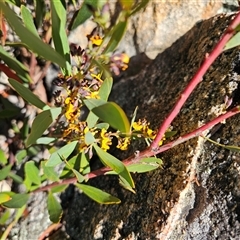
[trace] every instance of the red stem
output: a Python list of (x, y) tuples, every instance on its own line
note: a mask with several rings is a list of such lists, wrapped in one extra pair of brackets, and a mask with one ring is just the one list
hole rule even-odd
[(203, 76), (215, 60), (222, 52), (226, 44), (234, 34), (235, 33), (234, 29), (239, 25), (240, 21), (240, 12), (239, 12), (229, 26), (225, 32), (222, 38), (217, 44), (209, 56), (206, 56), (204, 61), (202, 65), (196, 73), (190, 82), (182, 93), (179, 99), (176, 103), (172, 110), (165, 120), (163, 122), (159, 129), (156, 137), (152, 143), (150, 147), (152, 152), (153, 151), (157, 151), (158, 147), (159, 147), (159, 143), (163, 137), (166, 131), (180, 111), (182, 107), (194, 89), (201, 81), (203, 77)]
[[(224, 47), (229, 40), (235, 33), (234, 29), (240, 24), (240, 11), (234, 19), (225, 32), (222, 38), (215, 47), (210, 55), (206, 57), (202, 65), (188, 85), (183, 92), (180, 97), (173, 109), (160, 127), (157, 135), (150, 147), (141, 152), (137, 155), (131, 156), (123, 161), (125, 166), (138, 162), (143, 158), (150, 157), (165, 151), (186, 141), (192, 138), (202, 135), (203, 131), (211, 128), (217, 124), (239, 113), (240, 111), (240, 106), (238, 106), (229, 111), (190, 133), (180, 137), (176, 140), (159, 147), (158, 144), (162, 138), (172, 122), (179, 112), (181, 108), (197, 85), (202, 79), (203, 76), (214, 61), (217, 57), (221, 54)], [(71, 178), (63, 180), (62, 181), (53, 183), (35, 190), (31, 193), (34, 193), (42, 191), (46, 191), (52, 188), (52, 187), (67, 184), (76, 183), (77, 181), (76, 177)], [(94, 171), (86, 175), (86, 179), (91, 179), (104, 174), (110, 170), (107, 166), (102, 168)]]

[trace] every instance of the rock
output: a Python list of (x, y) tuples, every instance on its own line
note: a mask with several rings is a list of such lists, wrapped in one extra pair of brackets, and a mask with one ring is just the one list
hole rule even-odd
[[(225, 149), (198, 137), (176, 147), (159, 155), (163, 162), (163, 168), (146, 174), (138, 174), (134, 175), (136, 186), (136, 195), (120, 187), (116, 178), (112, 176), (104, 176), (93, 179), (89, 183), (120, 198), (123, 202), (118, 205), (99, 205), (82, 194), (75, 192), (73, 197), (69, 203), (64, 219), (66, 223), (66, 230), (72, 239), (159, 239), (163, 240), (196, 239), (239, 239), (240, 231), (240, 154)], [(138, 74), (132, 77), (122, 79), (115, 85), (111, 98), (123, 107), (130, 117), (135, 107), (139, 106), (137, 118), (146, 117), (154, 127), (159, 126), (171, 109), (182, 91), (199, 67), (207, 52), (209, 53), (218, 40), (232, 17), (222, 15), (199, 23), (162, 53)], [(174, 130), (178, 131), (177, 137), (192, 131), (217, 116), (223, 111), (224, 101), (225, 96), (233, 98), (232, 106), (240, 103), (239, 73), (240, 55), (239, 47), (223, 53), (212, 66), (186, 103), (178, 116), (172, 124)], [(218, 129), (209, 130), (208, 134), (212, 139), (224, 144), (239, 145), (240, 127), (240, 118), (238, 114), (222, 124), (218, 124)], [(137, 144), (126, 154), (118, 155), (119, 159), (124, 159), (129, 153), (143, 149), (142, 145)], [(190, 175), (196, 176), (197, 182), (188, 181)]]

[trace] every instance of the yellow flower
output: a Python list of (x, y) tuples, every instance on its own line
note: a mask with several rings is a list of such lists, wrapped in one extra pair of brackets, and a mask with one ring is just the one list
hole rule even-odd
[(103, 40), (99, 35), (94, 35), (96, 36), (92, 36), (90, 39), (94, 45), (98, 46), (101, 45), (101, 44)]
[(119, 139), (118, 143), (117, 148), (119, 148), (119, 149), (124, 151), (127, 150), (127, 149), (130, 144), (130, 139), (131, 138), (127, 137), (123, 139)]
[(143, 125), (142, 127), (141, 122), (134, 122), (132, 126), (134, 129), (134, 130), (139, 131), (141, 131), (143, 129)]
[(112, 143), (111, 139), (107, 133), (106, 129), (104, 127), (101, 131), (100, 135), (101, 137), (101, 148), (105, 151), (106, 151), (111, 148), (108, 146), (112, 144)]

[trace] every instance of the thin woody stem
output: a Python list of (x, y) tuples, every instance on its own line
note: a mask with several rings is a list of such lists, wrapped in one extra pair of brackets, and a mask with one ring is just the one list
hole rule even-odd
[[(230, 110), (226, 113), (221, 115), (204, 125), (200, 127), (192, 132), (178, 138), (178, 139), (168, 143), (160, 147), (159, 147), (157, 151), (151, 151), (151, 148), (148, 148), (136, 155), (131, 156), (123, 161), (124, 165), (127, 166), (138, 162), (143, 158), (150, 157), (165, 151), (174, 147), (195, 137), (200, 136), (201, 136), (203, 132), (209, 129), (210, 129), (217, 124), (239, 113), (240, 113), (240, 106), (237, 106)], [(33, 193), (44, 191), (46, 191), (52, 188), (53, 187), (66, 184), (73, 184), (77, 182), (77, 178), (73, 176), (73, 178), (62, 180), (63, 181), (53, 183), (43, 187), (39, 188), (32, 192)], [(93, 171), (88, 174), (84, 175), (86, 179), (90, 179), (103, 175), (107, 172), (111, 170), (111, 169), (107, 167), (103, 167), (103, 168)]]
[(223, 36), (209, 55), (205, 57), (205, 59), (203, 63), (192, 79), (187, 86), (180, 96), (178, 100), (170, 113), (163, 122), (161, 126), (160, 126), (156, 137), (152, 143), (150, 147), (152, 152), (153, 151), (157, 151), (158, 147), (159, 147), (159, 143), (162, 139), (165, 133), (173, 121), (180, 111), (182, 107), (191, 94), (195, 88), (202, 80), (203, 76), (216, 59), (222, 52), (226, 44), (234, 34), (235, 33), (234, 29), (240, 24), (240, 11), (235, 17), (229, 26), (226, 30)]

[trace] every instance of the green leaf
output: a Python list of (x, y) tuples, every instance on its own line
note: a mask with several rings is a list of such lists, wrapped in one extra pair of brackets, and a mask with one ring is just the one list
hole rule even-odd
[(149, 157), (147, 158), (143, 158), (139, 161), (142, 163), (155, 163), (162, 164), (162, 160), (159, 158), (153, 157)]
[(53, 223), (57, 223), (61, 220), (62, 214), (63, 213), (62, 208), (60, 204), (56, 199), (51, 192), (49, 192), (47, 202), (48, 211), (50, 218), (50, 219)]
[(96, 140), (94, 137), (94, 136), (91, 132), (87, 132), (85, 135), (85, 143), (88, 145), (93, 144)]
[(127, 20), (123, 21), (121, 21), (114, 27), (112, 31), (112, 35), (108, 43), (103, 52), (105, 54), (110, 53), (108, 52), (113, 52), (116, 48), (121, 40), (126, 30), (127, 26)]
[(0, 118), (12, 118), (14, 117), (20, 113), (20, 109), (16, 108), (12, 109), (7, 109), (0, 111)]
[[(82, 153), (80, 155), (80, 167), (79, 171), (84, 175), (89, 173), (91, 171), (89, 163), (89, 159), (87, 158), (86, 154)], [(76, 170), (76, 163), (74, 167)]]
[(78, 141), (74, 141), (68, 144), (67, 144), (52, 154), (46, 164), (47, 167), (53, 166), (52, 167), (57, 165), (61, 163), (62, 161), (62, 159), (67, 159), (76, 147), (78, 143)]
[(51, 5), (51, 11), (52, 29), (52, 33), (54, 45), (57, 52), (61, 54), (61, 56), (65, 59), (67, 63), (66, 70), (67, 70), (66, 74), (69, 75), (71, 74), (70, 57), (70, 50), (67, 36), (66, 32), (65, 25), (67, 21), (66, 16), (66, 10), (65, 1), (60, 0), (62, 1), (50, 1)]
[(27, 155), (27, 150), (25, 149), (18, 151), (16, 155), (15, 156), (16, 159), (18, 164), (20, 164), (24, 159)]
[(98, 3), (98, 1), (96, 0), (85, 0), (83, 4), (77, 14), (73, 21), (71, 28), (70, 26), (71, 30), (72, 30), (76, 28), (83, 23), (89, 18), (92, 16), (92, 12), (89, 9), (87, 5), (87, 4), (92, 6), (96, 8)]
[(59, 181), (59, 179), (58, 175), (55, 171), (54, 167), (50, 167), (46, 166), (46, 162), (48, 161), (45, 161), (41, 163), (42, 165), (43, 170), (44, 174), (46, 177), (48, 179), (55, 182), (58, 181)]
[(92, 112), (105, 122), (109, 123), (109, 125), (115, 129), (119, 130), (122, 133), (128, 133), (130, 130), (130, 124), (128, 119), (126, 115), (119, 105), (113, 102), (108, 102), (98, 107), (93, 108), (92, 111)]
[(0, 1), (0, 9), (2, 10), (7, 21), (10, 25), (14, 32), (18, 35), (22, 42), (28, 45), (29, 49), (46, 59), (55, 63), (59, 65), (60, 67), (65, 68), (66, 66), (66, 62), (64, 58), (51, 47), (47, 44), (46, 44), (38, 37), (25, 27), (22, 24), (16, 15), (13, 10), (12, 10), (2, 1)]
[(22, 97), (28, 102), (41, 109), (44, 109), (44, 107), (48, 106), (42, 101), (34, 94), (27, 88), (20, 83), (13, 79), (9, 78), (8, 80), (11, 85), (18, 93), (21, 97)]
[(27, 8), (23, 5), (21, 5), (21, 14), (25, 27), (38, 37), (39, 37), (39, 36), (33, 21), (33, 16), (31, 12), (30, 12), (28, 8)]
[(85, 180), (84, 176), (77, 171), (78, 170), (73, 169), (72, 170), (78, 181), (80, 183), (84, 181), (85, 181)]
[(225, 51), (238, 46), (240, 45), (240, 32), (237, 32), (226, 44), (223, 50), (224, 51)]
[(84, 99), (84, 104), (86, 105), (89, 110), (91, 110), (96, 107), (103, 105), (107, 103), (105, 100), (99, 99), (86, 99), (85, 101)]
[[(9, 209), (5, 210), (1, 215), (0, 220), (0, 225), (5, 225), (10, 218), (11, 216), (10, 210)], [(3, 238), (3, 234), (2, 237), (1, 235), (2, 239), (7, 239), (7, 237)]]
[(27, 139), (26, 144), (28, 146), (35, 143), (37, 140), (37, 139), (41, 137), (44, 132), (57, 117), (61, 112), (61, 108), (53, 108), (46, 110), (37, 115), (33, 122), (31, 132)]
[(11, 196), (7, 193), (3, 192), (0, 192), (0, 204), (1, 204), (10, 200), (11, 200)]
[(14, 194), (10, 197), (13, 198), (9, 201), (2, 204), (4, 206), (8, 208), (20, 208), (24, 206), (27, 202), (29, 197), (29, 194)]
[(120, 2), (122, 6), (123, 9), (126, 10), (130, 10), (132, 7), (135, 1), (133, 0), (120, 0)]
[(34, 161), (28, 161), (24, 166), (26, 179), (27, 177), (31, 182), (32, 183), (33, 183), (39, 186), (41, 183), (41, 179), (39, 174), (39, 170), (35, 165)]
[(44, 1), (45, 0), (35, 0), (35, 6), (36, 4), (35, 11), (35, 20), (37, 28), (41, 26), (42, 22), (46, 12), (46, 7)]
[(142, 9), (148, 4), (149, 0), (141, 0), (138, 5), (134, 8), (130, 14), (130, 16), (134, 15), (135, 14), (141, 10)]
[(131, 193), (135, 193), (135, 192), (130, 185), (129, 182), (125, 181), (127, 180), (125, 179), (124, 178), (120, 176), (119, 181), (120, 185), (126, 189), (127, 190), (133, 192)]
[(82, 184), (76, 184), (76, 185), (79, 189), (83, 191), (83, 193), (87, 195), (88, 197), (101, 204), (119, 204), (121, 202), (120, 199), (117, 198), (97, 188), (90, 186)]
[(6, 156), (3, 150), (1, 148), (0, 151), (0, 164), (2, 165), (6, 165), (8, 161), (7, 160)]
[(11, 171), (12, 165), (10, 164), (4, 167), (0, 170), (0, 181), (4, 179), (8, 176), (10, 171)]
[(132, 164), (128, 166), (127, 167), (128, 171), (130, 172), (139, 173), (143, 173), (151, 171), (157, 169), (159, 166), (159, 164), (155, 163), (148, 164), (146, 163), (135, 163), (137, 164)]
[(57, 138), (47, 137), (42, 137), (37, 139), (36, 144), (40, 144), (47, 145), (55, 141), (56, 139)]
[(106, 78), (102, 84), (99, 90), (99, 95), (100, 99), (105, 100), (107, 101), (110, 93), (111, 93), (111, 91), (113, 83), (113, 79), (110, 77), (108, 78)]
[(2, 62), (3, 60), (5, 64), (9, 66), (8, 67), (15, 71), (18, 75), (24, 82), (30, 82), (32, 81), (29, 75), (29, 73), (26, 67), (20, 62), (14, 58), (8, 53), (4, 50), (2, 46), (0, 44), (0, 55)]
[(23, 179), (18, 175), (12, 172), (9, 173), (9, 178), (10, 178), (14, 181), (19, 184), (23, 183)]
[(62, 184), (64, 185), (59, 185), (51, 188), (51, 192), (54, 193), (59, 193), (64, 191), (64, 189), (65, 191), (68, 186), (68, 184)]
[(97, 154), (104, 165), (109, 167), (110, 168), (115, 172), (118, 174), (127, 181), (129, 185), (133, 188), (135, 187), (133, 180), (130, 173), (122, 162), (113, 156), (108, 153), (104, 151), (99, 147), (95, 144), (93, 144), (93, 146)]
[(88, 127), (91, 128), (95, 127), (96, 124), (99, 118), (92, 112), (90, 111), (88, 115), (86, 120), (87, 124)]

